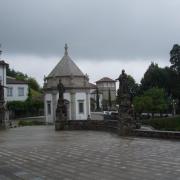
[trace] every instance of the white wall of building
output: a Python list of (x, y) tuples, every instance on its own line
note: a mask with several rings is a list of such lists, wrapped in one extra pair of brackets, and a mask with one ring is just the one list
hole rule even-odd
[[(44, 101), (45, 107), (45, 111), (46, 123), (53, 123), (53, 108), (52, 104), (53, 106), (52, 99), (52, 94), (45, 94)], [(50, 109), (51, 113), (48, 112), (48, 103), (50, 103)]]
[[(9, 101), (25, 101), (28, 97), (28, 85), (26, 84), (7, 84), (6, 87), (7, 85), (6, 92), (6, 100)], [(7, 90), (8, 92), (8, 88), (12, 88), (12, 95), (8, 95)], [(25, 89), (24, 90), (23, 96), (22, 94), (19, 94), (19, 88)]]
[[(86, 106), (87, 108), (86, 103), (87, 103), (86, 98), (86, 93), (84, 92), (78, 92), (80, 93), (76, 93), (76, 99), (75, 97), (76, 101), (76, 119), (79, 120), (86, 120), (88, 115), (87, 114), (87, 110)], [(80, 111), (79, 107), (79, 103), (83, 103), (83, 113), (78, 112)]]
[[(90, 96), (89, 92), (88, 94), (85, 92), (76, 92), (75, 95), (75, 119), (72, 120), (87, 120), (87, 116), (90, 115)], [(45, 110), (46, 122), (49, 123), (54, 123), (53, 119), (57, 115), (53, 113), (53, 109), (55, 108), (55, 109), (57, 108), (52, 106), (55, 106), (53, 105), (58, 103), (54, 103), (53, 102), (52, 93), (46, 93), (44, 97)], [(69, 93), (64, 93), (64, 99), (68, 101), (69, 101), (68, 113), (68, 117), (70, 118), (72, 117), (71, 114), (72, 113), (71, 110), (72, 109), (71, 104), (72, 106), (71, 99), (71, 94)], [(79, 110), (79, 103), (83, 103), (83, 113), (80, 113)], [(51, 108), (51, 112), (49, 115), (48, 110), (48, 103), (50, 103)], [(56, 96), (56, 101), (58, 101), (58, 96), (59, 98), (58, 92)], [(87, 107), (88, 102), (89, 104)]]

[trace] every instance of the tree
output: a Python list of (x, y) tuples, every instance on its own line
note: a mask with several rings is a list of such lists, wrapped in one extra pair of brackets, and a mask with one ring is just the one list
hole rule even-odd
[(153, 113), (157, 112), (161, 112), (165, 110), (167, 107), (167, 101), (165, 97), (165, 94), (163, 89), (155, 88), (151, 88), (153, 89), (150, 89), (145, 92), (144, 91), (144, 95), (150, 97), (152, 100), (152, 104), (153, 106), (151, 108), (151, 112)]
[(152, 62), (146, 71), (143, 78), (142, 78), (141, 82), (141, 86), (142, 90), (147, 90), (154, 87), (163, 88), (167, 89), (167, 73), (166, 69), (161, 68), (156, 64)]
[(7, 76), (10, 76), (15, 78), (19, 80), (22, 80), (27, 81), (28, 77), (27, 74), (21, 73), (23, 72), (15, 71), (14, 69), (10, 69), (8, 65), (7, 70)]
[(152, 98), (148, 96), (144, 96), (145, 95), (141, 96), (136, 96), (133, 101), (134, 107), (135, 107), (135, 111), (139, 113), (146, 112), (150, 112), (152, 108), (153, 105)]
[(140, 113), (145, 112), (151, 113), (153, 114), (157, 112), (157, 113), (161, 113), (167, 109), (167, 101), (165, 97), (165, 94), (163, 89), (156, 88), (152, 88), (144, 92), (144, 94), (138, 97), (135, 97), (134, 102), (133, 100), (134, 107), (135, 105), (135, 110)]
[(170, 68), (172, 69), (173, 73), (173, 79), (174, 77), (173, 81), (174, 87), (172, 92), (172, 96), (175, 98), (177, 98), (179, 103), (178, 102), (179, 111), (180, 109), (180, 45), (176, 44), (175, 44), (170, 52), (170, 60), (171, 64), (172, 64)]
[(22, 80), (28, 82), (30, 88), (34, 90), (38, 91), (42, 90), (40, 88), (40, 86), (36, 80), (36, 79), (29, 76), (28, 75), (18, 71), (13, 70), (15, 69), (10, 69), (8, 65), (7, 70), (7, 76), (10, 76), (15, 78), (19, 80)]
[(172, 69), (178, 73), (176, 74), (179, 74), (180, 76), (180, 45), (176, 44), (175, 44), (170, 52), (170, 61), (172, 65), (171, 66)]
[(128, 75), (127, 78), (127, 82), (128, 86), (131, 96), (131, 102), (133, 98), (133, 97), (137, 96), (139, 93), (139, 89), (140, 91), (139, 86), (131, 75)]
[(30, 77), (29, 76), (28, 80), (27, 80), (30, 87), (31, 88), (37, 91), (40, 91), (40, 87), (38, 83), (34, 78)]

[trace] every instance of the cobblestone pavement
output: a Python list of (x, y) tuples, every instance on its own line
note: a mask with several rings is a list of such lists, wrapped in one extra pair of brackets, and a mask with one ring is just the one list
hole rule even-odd
[(53, 126), (36, 126), (32, 127), (24, 127), (12, 129), (0, 132), (0, 180), (18, 180), (22, 179), (33, 180), (53, 179), (66, 180), (119, 180), (167, 180), (180, 180), (180, 142), (175, 141), (139, 138), (122, 138), (107, 132), (85, 131), (67, 131), (55, 132)]

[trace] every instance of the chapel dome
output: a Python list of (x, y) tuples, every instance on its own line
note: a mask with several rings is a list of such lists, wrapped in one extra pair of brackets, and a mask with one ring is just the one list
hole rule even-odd
[(57, 65), (55, 67), (48, 76), (48, 78), (55, 77), (73, 76), (83, 76), (83, 77), (85, 76), (81, 70), (79, 68), (72, 60), (68, 54), (68, 47), (66, 43), (65, 45), (65, 51), (64, 55)]

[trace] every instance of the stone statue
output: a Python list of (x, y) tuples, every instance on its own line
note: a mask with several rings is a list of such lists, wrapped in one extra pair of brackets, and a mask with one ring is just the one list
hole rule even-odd
[(56, 110), (56, 117), (55, 126), (55, 130), (63, 130), (65, 126), (66, 116), (67, 116), (67, 112), (64, 99), (63, 97), (64, 91), (65, 93), (65, 88), (60, 79), (59, 81), (59, 85), (58, 83), (57, 88), (59, 93), (59, 97)]
[(122, 70), (122, 74), (120, 74), (119, 78), (116, 79), (116, 81), (119, 80), (119, 93), (124, 94), (125, 94), (129, 93), (128, 82), (127, 73), (126, 75), (125, 70)]
[(122, 74), (115, 80), (119, 80), (119, 85), (118, 96), (117, 101), (118, 99), (119, 108), (118, 113), (119, 111), (119, 126), (118, 124), (119, 134), (122, 135), (129, 135), (132, 131), (132, 130), (135, 126), (135, 124), (133, 116), (133, 111), (131, 102), (130, 97), (131, 99), (130, 92), (128, 86), (128, 82), (127, 73), (126, 75), (125, 70), (122, 70)]
[(57, 88), (59, 92), (59, 100), (63, 100), (63, 94), (65, 91), (64, 85), (62, 84), (61, 80), (59, 80), (59, 84), (58, 84)]

